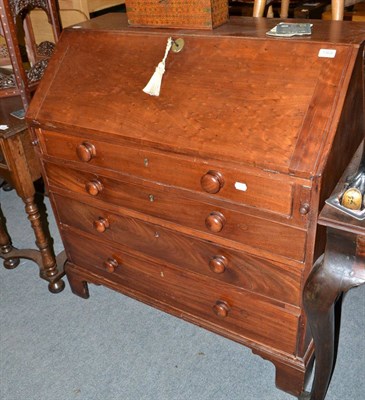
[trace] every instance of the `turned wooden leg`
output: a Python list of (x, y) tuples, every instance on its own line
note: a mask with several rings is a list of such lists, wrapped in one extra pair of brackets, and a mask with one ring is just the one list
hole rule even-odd
[(263, 17), (265, 8), (266, 6), (266, 0), (255, 0), (254, 3), (253, 13), (253, 17)]
[(316, 362), (313, 386), (311, 393), (310, 400), (323, 400), (326, 394), (334, 367), (335, 360), (336, 346), (335, 333), (338, 326), (336, 326), (335, 309), (336, 303), (343, 293), (354, 287), (364, 283), (365, 279), (357, 277), (355, 272), (357, 268), (363, 268), (364, 259), (359, 257), (355, 257), (356, 251), (356, 241), (353, 234), (344, 234), (338, 235), (336, 230), (328, 228), (327, 232), (327, 245), (325, 255), (323, 259), (315, 265), (307, 281), (304, 289), (303, 300), (315, 346), (315, 356)]
[[(12, 252), (13, 248), (11, 242), (11, 240), (6, 230), (5, 221), (2, 211), (0, 206), (0, 250), (1, 254), (5, 256), (10, 253)], [(20, 259), (16, 257), (12, 258), (6, 258), (4, 261), (4, 267), (8, 269), (13, 269), (17, 267), (19, 265)]]
[(65, 285), (61, 278), (64, 276), (63, 266), (65, 262), (65, 257), (64, 253), (60, 253), (56, 259), (54, 255), (53, 250), (48, 241), (48, 231), (44, 229), (38, 208), (34, 201), (34, 197), (32, 196), (24, 200), (25, 204), (25, 208), (36, 238), (36, 244), (39, 250), (33, 249), (18, 249), (12, 246), (11, 240), (6, 229), (5, 219), (0, 206), (0, 257), (4, 259), (4, 264), (5, 268), (12, 269), (16, 267), (23, 258), (34, 261), (39, 267), (41, 277), (49, 282), (49, 290), (53, 293), (58, 293), (63, 290)]
[(288, 18), (289, 2), (289, 0), (283, 0), (281, 1), (280, 18)]
[(53, 293), (58, 293), (64, 289), (64, 282), (60, 279), (56, 279), (58, 272), (56, 259), (51, 246), (42, 226), (41, 217), (37, 206), (34, 200), (34, 196), (22, 200), (24, 200), (25, 206), (25, 210), (27, 214), (36, 238), (36, 244), (40, 251), (42, 262), (40, 273), (44, 274), (44, 278), (49, 281), (49, 290)]
[(344, 13), (344, 9), (345, 5), (344, 4), (344, 0), (333, 0), (331, 1), (332, 9), (332, 20), (343, 20)]

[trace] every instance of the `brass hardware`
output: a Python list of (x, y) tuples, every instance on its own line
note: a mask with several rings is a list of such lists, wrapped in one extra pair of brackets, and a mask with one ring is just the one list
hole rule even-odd
[(172, 48), (171, 48), (174, 53), (179, 53), (184, 47), (184, 39), (180, 38), (173, 40)]
[(350, 188), (344, 193), (342, 198), (341, 205), (349, 209), (354, 210), (361, 210), (362, 203), (363, 197), (362, 199), (362, 194), (360, 190), (356, 188)]
[(151, 193), (149, 196), (149, 198), (150, 202), (154, 202), (154, 197)]
[(362, 157), (360, 163), (356, 172), (347, 178), (343, 188), (340, 192), (335, 194), (326, 200), (326, 204), (336, 208), (340, 211), (345, 213), (356, 219), (361, 221), (365, 220), (365, 148), (362, 151)]
[(149, 163), (149, 162), (148, 158), (145, 158), (144, 161), (144, 166), (147, 167), (148, 167)]

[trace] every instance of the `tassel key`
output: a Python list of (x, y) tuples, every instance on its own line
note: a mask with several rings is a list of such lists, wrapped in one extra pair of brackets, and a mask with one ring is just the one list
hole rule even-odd
[[(159, 96), (162, 82), (162, 79), (165, 72), (165, 65), (167, 57), (173, 45), (174, 42), (175, 43), (171, 37), (168, 38), (168, 39), (164, 57), (163, 58), (156, 68), (154, 73), (148, 83), (143, 90), (146, 93), (152, 96)], [(178, 49), (182, 46), (178, 45)], [(174, 44), (174, 48), (176, 45)], [(175, 50), (172, 51), (176, 52)]]

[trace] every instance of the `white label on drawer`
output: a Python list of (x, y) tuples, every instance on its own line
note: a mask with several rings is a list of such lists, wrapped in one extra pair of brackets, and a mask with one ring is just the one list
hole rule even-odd
[(243, 191), (247, 191), (247, 189), (248, 189), (246, 184), (242, 182), (235, 182), (235, 184), (234, 185), (237, 190)]
[(9, 128), (8, 125), (0, 125), (0, 130), (7, 130)]
[(318, 57), (323, 58), (335, 58), (336, 52), (336, 50), (334, 49), (320, 49), (319, 54), (318, 52)]

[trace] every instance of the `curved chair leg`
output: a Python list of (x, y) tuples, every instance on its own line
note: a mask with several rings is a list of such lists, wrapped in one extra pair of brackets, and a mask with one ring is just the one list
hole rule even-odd
[(363, 262), (353, 256), (356, 252), (356, 242), (351, 234), (345, 235), (344, 234), (338, 235), (334, 229), (327, 228), (327, 245), (324, 258), (315, 265), (306, 283), (303, 294), (303, 299), (304, 305), (315, 346), (315, 357), (316, 361), (314, 379), (310, 400), (324, 400), (331, 378), (335, 363), (335, 356), (337, 349), (336, 331), (339, 327), (339, 321), (336, 321), (336, 305), (343, 294), (353, 287), (359, 286), (365, 282), (365, 279), (359, 278), (353, 273), (353, 269)]
[(340, 293), (340, 289), (339, 282), (328, 274), (323, 260), (315, 266), (308, 280), (305, 288), (304, 303), (308, 318), (315, 346), (315, 354), (316, 362), (314, 383), (310, 399), (315, 400), (324, 399), (326, 394), (333, 368), (334, 359), (335, 329), (335, 302)]

